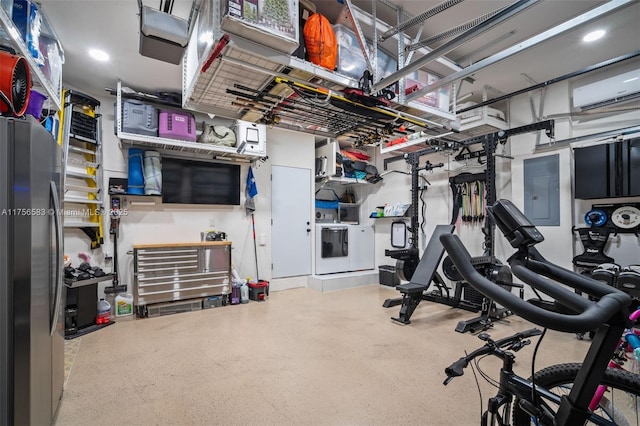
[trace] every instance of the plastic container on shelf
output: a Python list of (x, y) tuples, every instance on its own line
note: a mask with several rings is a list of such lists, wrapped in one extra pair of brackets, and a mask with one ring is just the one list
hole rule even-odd
[[(450, 96), (449, 91), (449, 86), (445, 86), (418, 98), (416, 98), (416, 101), (425, 105), (445, 111), (449, 111), (449, 100)], [(409, 94), (419, 90), (430, 84), (434, 83), (440, 78), (424, 70), (417, 70), (407, 76), (405, 87), (405, 93)]]
[(39, 41), (40, 52), (42, 52), (44, 63), (41, 69), (47, 79), (52, 83), (53, 87), (59, 87), (63, 61), (58, 42), (56, 39), (45, 34), (41, 34)]
[(28, 49), (36, 63), (41, 66), (44, 65), (43, 55), (40, 51), (39, 40), (43, 23), (43, 18), (39, 8), (38, 4), (29, 0), (14, 0), (11, 16), (13, 22), (20, 33)]
[[(367, 63), (363, 54), (356, 35), (354, 31), (344, 25), (336, 24), (333, 26), (336, 36), (338, 51), (336, 69), (337, 72), (357, 80), (361, 78), (364, 72), (367, 68)], [(389, 75), (397, 69), (397, 61), (383, 50), (378, 49), (377, 54), (377, 66), (378, 78), (383, 78)], [(368, 42), (371, 50), (372, 45)], [(373, 50), (369, 53), (372, 54)]]
[(118, 294), (115, 299), (115, 313), (116, 317), (129, 316), (133, 314), (133, 296), (130, 294)]
[(367, 65), (354, 32), (345, 26), (337, 24), (333, 26), (336, 37), (338, 50), (337, 61), (337, 67), (336, 71), (339, 73), (357, 80), (362, 76), (364, 71), (367, 67)]
[(40, 120), (42, 114), (42, 110), (44, 103), (47, 98), (47, 96), (37, 91), (32, 89), (30, 94), (29, 101), (25, 114), (31, 115), (38, 120)]
[(101, 324), (108, 324), (111, 320), (111, 306), (109, 302), (104, 299), (99, 299), (97, 306), (97, 311), (96, 324), (100, 325)]

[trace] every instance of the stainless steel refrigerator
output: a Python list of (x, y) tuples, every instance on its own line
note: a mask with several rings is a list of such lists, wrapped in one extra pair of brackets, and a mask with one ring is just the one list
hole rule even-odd
[(61, 305), (64, 299), (63, 270), (63, 228), (61, 207), (62, 161), (62, 150), (51, 135), (34, 119), (16, 119), (0, 117), (0, 425), (47, 425), (53, 422), (62, 393), (64, 378), (64, 310)]

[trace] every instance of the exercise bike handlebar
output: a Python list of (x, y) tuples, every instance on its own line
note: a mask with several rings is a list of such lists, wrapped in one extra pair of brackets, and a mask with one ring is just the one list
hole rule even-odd
[(545, 259), (535, 248), (531, 247), (529, 250), (529, 257), (526, 264), (526, 268), (541, 275), (551, 278), (559, 282), (572, 282), (574, 288), (594, 297), (599, 298), (611, 292), (611, 286), (602, 285), (602, 283), (582, 274), (578, 274), (554, 264)]
[[(526, 320), (543, 327), (563, 332), (578, 333), (586, 332), (596, 329), (619, 313), (623, 313), (630, 304), (631, 300), (630, 296), (612, 287), (606, 286), (609, 291), (604, 291), (601, 299), (596, 302), (589, 301), (582, 296), (553, 284), (543, 277), (527, 269), (523, 262), (516, 259), (511, 262), (513, 273), (530, 286), (552, 297), (576, 311), (575, 315), (553, 312), (529, 303), (492, 282), (479, 273), (472, 265), (470, 255), (458, 237), (452, 234), (445, 234), (440, 237), (441, 242), (458, 270), (467, 282), (482, 294), (509, 309)], [(573, 288), (578, 288), (568, 274), (562, 283)]]
[(539, 329), (533, 328), (496, 341), (490, 340), (487, 334), (483, 340), (488, 340), (487, 343), (480, 348), (461, 358), (445, 369), (447, 377), (443, 384), (447, 385), (452, 379), (463, 375), (465, 369), (470, 361), (480, 356), (490, 353), (495, 353), (503, 348), (511, 345), (512, 350), (517, 351), (530, 342), (526, 340), (530, 337), (539, 335), (543, 332)]

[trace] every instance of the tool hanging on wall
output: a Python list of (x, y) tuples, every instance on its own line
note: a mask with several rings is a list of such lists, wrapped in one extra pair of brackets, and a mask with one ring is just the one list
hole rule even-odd
[(110, 225), (110, 229), (109, 233), (113, 236), (113, 274), (112, 285), (105, 287), (104, 292), (106, 294), (125, 293), (127, 289), (127, 285), (123, 285), (119, 283), (118, 262), (118, 249), (117, 240), (119, 235), (120, 221), (120, 216), (122, 212), (121, 205), (121, 198), (118, 196), (111, 196)]

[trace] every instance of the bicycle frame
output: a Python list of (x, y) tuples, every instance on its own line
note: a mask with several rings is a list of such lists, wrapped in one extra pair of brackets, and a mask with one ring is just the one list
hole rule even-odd
[[(510, 424), (509, 416), (514, 397), (520, 399), (520, 408), (533, 417), (542, 419), (542, 424), (550, 424), (564, 425), (583, 424), (586, 420), (599, 425), (613, 425), (611, 421), (597, 416), (586, 410), (581, 410), (575, 406), (563, 409), (571, 414), (564, 418), (559, 417), (563, 407), (567, 407), (576, 396), (585, 394), (587, 392), (576, 392), (576, 389), (587, 386), (593, 386), (594, 380), (587, 375), (587, 380), (583, 379), (587, 370), (584, 364), (570, 392), (569, 396), (564, 398), (554, 394), (547, 389), (536, 385), (535, 389), (536, 401), (532, 401), (534, 385), (531, 381), (515, 374), (512, 370), (516, 355), (508, 351), (497, 348), (490, 352), (504, 361), (500, 373), (500, 382), (499, 391), (497, 395), (489, 399), (487, 408), (482, 418), (482, 426), (497, 425), (504, 426)], [(594, 411), (599, 405), (608, 387), (601, 385), (597, 385), (595, 392), (590, 395), (589, 410)], [(597, 331), (592, 347), (599, 348), (595, 338), (605, 340), (612, 334), (620, 335), (614, 330)], [(556, 415), (545, 410), (542, 400), (554, 403), (561, 408)], [(590, 350), (585, 362), (590, 359), (593, 366), (602, 360), (593, 358)], [(621, 365), (610, 358), (609, 367), (623, 369)], [(640, 318), (640, 310), (636, 310), (629, 318), (634, 321)], [(616, 349), (625, 344), (625, 337), (620, 337)], [(639, 333), (639, 330), (630, 330), (635, 333)]]
[[(500, 372), (500, 384), (498, 394), (489, 399), (487, 408), (482, 418), (482, 426), (510, 426), (510, 414), (514, 396), (520, 400), (520, 408), (533, 417), (540, 419), (542, 425), (583, 425), (588, 420), (595, 424), (605, 426), (613, 426), (615, 423), (594, 414), (587, 409), (581, 409), (570, 401), (577, 395), (583, 395), (581, 388), (586, 387), (597, 388), (598, 384), (593, 385), (594, 380), (581, 378), (585, 373), (585, 365), (581, 370), (568, 396), (561, 397), (542, 387), (535, 384), (535, 391), (536, 401), (533, 400), (533, 394), (534, 384), (529, 380), (515, 374), (512, 369), (516, 356), (510, 352), (498, 349), (490, 352), (503, 360), (503, 365)], [(554, 414), (544, 409), (545, 405), (541, 403), (542, 399), (555, 404), (559, 407), (558, 413)], [(571, 413), (565, 417), (560, 417), (563, 412)]]
[[(554, 425), (554, 417), (553, 413), (547, 412), (543, 409), (537, 407), (545, 407), (539, 402), (531, 403), (533, 386), (532, 382), (517, 375), (511, 371), (504, 371), (504, 366), (501, 375), (501, 389), (497, 395), (489, 399), (488, 407), (482, 419), (482, 426), (510, 426), (509, 415), (514, 396), (520, 399), (520, 408), (533, 417), (542, 419), (541, 425)], [(535, 393), (539, 400), (545, 400), (554, 404), (561, 406), (563, 398), (551, 392), (548, 389), (535, 385)], [(566, 424), (579, 424), (583, 425), (585, 420), (589, 420), (593, 424), (605, 426), (615, 426), (614, 422), (596, 415), (589, 413), (583, 421), (571, 418), (571, 422)], [(506, 417), (500, 414), (501, 407)]]
[[(509, 420), (514, 396), (520, 398), (522, 409), (533, 417), (547, 416), (548, 424), (553, 424), (553, 415), (550, 413), (541, 413), (530, 401), (532, 393), (533, 385), (530, 381), (519, 376), (512, 372), (506, 371), (501, 371), (502, 381), (501, 386), (502, 390), (496, 396), (489, 399), (488, 407), (482, 419), (482, 426), (494, 425), (507, 426), (510, 424)], [(536, 395), (552, 402), (558, 405), (561, 403), (561, 398), (542, 387), (536, 386)], [(499, 413), (502, 406), (503, 412), (507, 415), (505, 420)]]
[[(604, 395), (607, 390), (607, 387), (603, 385), (599, 385), (594, 396), (590, 402), (589, 409), (593, 411), (598, 407)], [(615, 355), (610, 361), (608, 366), (609, 368), (624, 369), (622, 365), (624, 361), (620, 362), (617, 361)], [(619, 340), (616, 352), (620, 349), (624, 351), (624, 347), (627, 347), (626, 335)], [(637, 321), (640, 316), (640, 308), (633, 313), (629, 317), (631, 321)], [(626, 333), (633, 333), (640, 336), (640, 330), (636, 329), (629, 329)], [(633, 351), (633, 348), (630, 349)]]
[[(533, 416), (538, 417), (545, 414), (549, 416), (549, 424), (553, 424), (553, 416), (549, 413), (541, 413), (535, 408), (537, 404), (531, 403), (533, 385), (532, 382), (517, 375), (512, 370), (513, 364), (515, 360), (515, 355), (510, 352), (498, 349), (491, 353), (497, 356), (503, 360), (503, 365), (500, 372), (500, 384), (499, 391), (497, 395), (489, 399), (488, 403), (488, 407), (482, 418), (482, 426), (496, 425), (505, 426), (510, 425), (509, 416), (514, 397), (519, 398), (522, 402), (524, 411)], [(542, 387), (535, 386), (536, 395), (547, 399), (559, 405), (561, 402), (561, 398)], [(506, 416), (506, 421), (500, 414), (501, 406)]]

